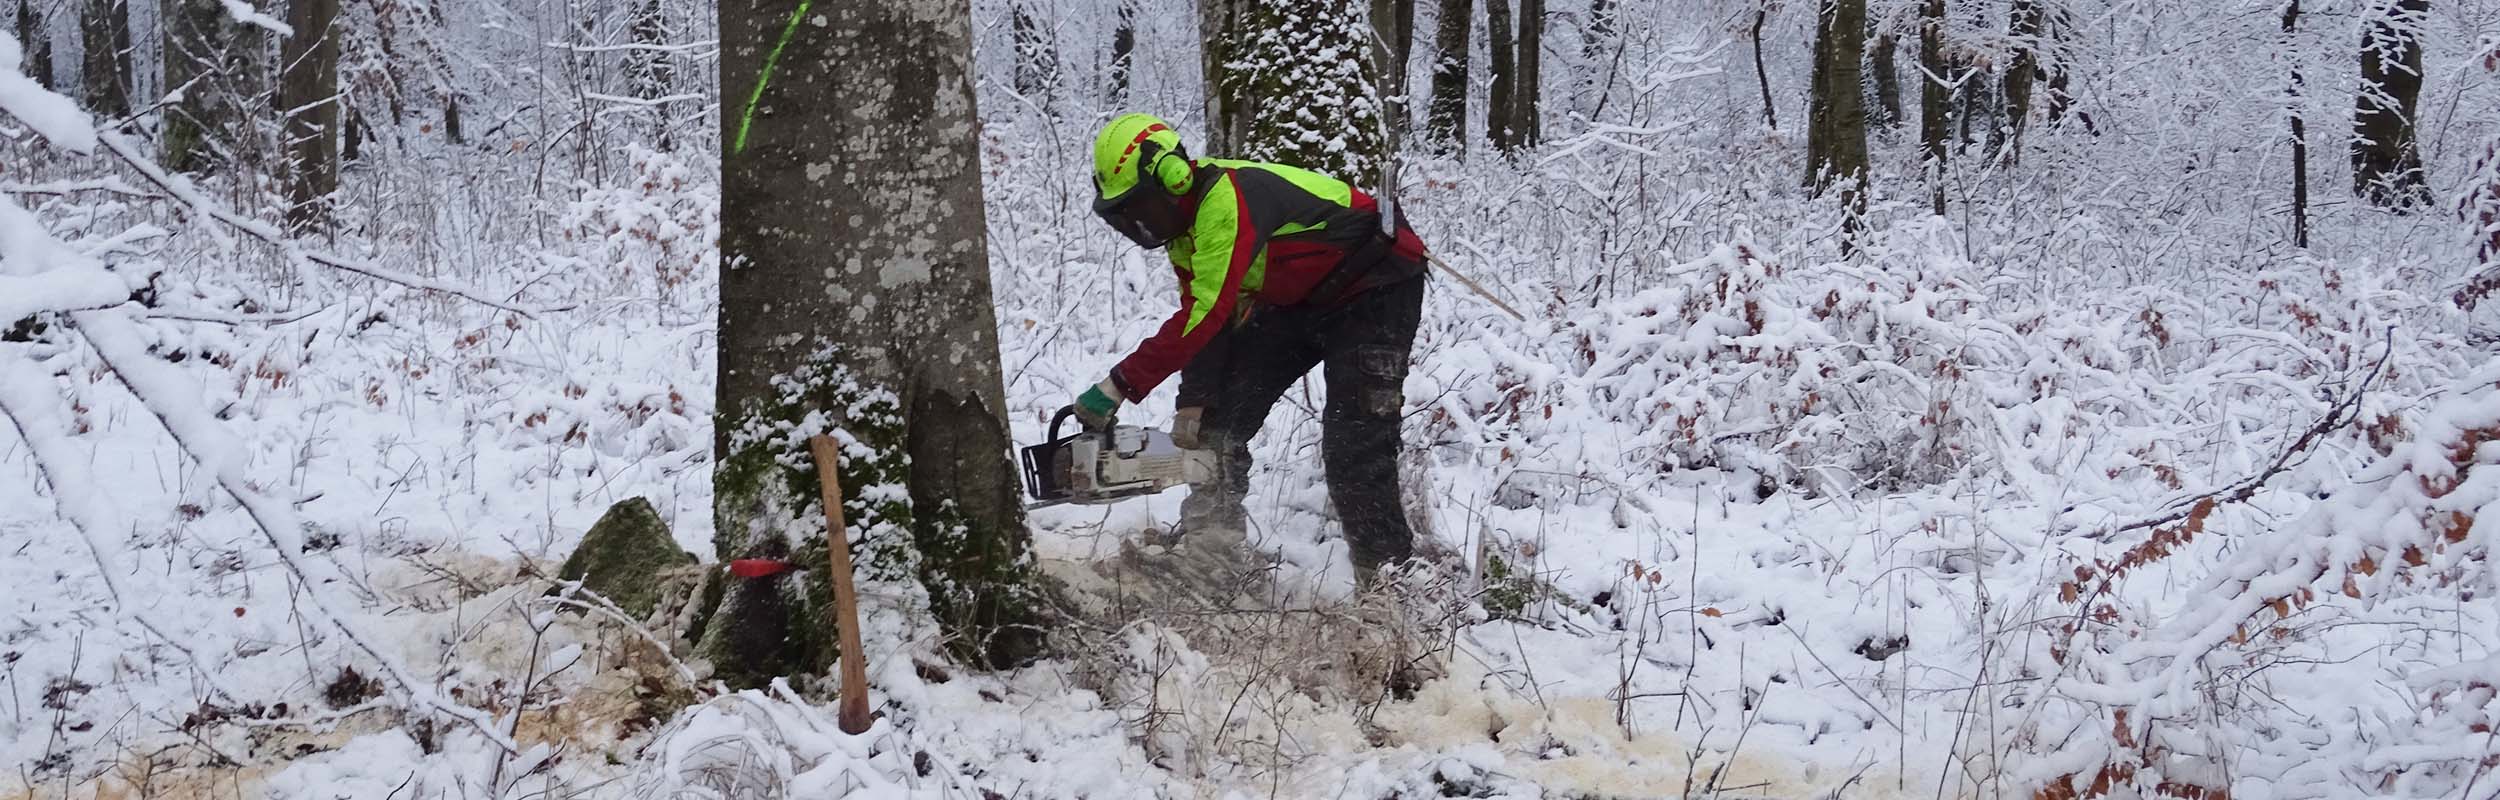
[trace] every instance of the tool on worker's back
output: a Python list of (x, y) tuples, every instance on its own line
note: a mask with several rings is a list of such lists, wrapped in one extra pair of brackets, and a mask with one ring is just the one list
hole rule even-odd
[(1097, 430), (1085, 429), (1064, 437), (1060, 435), (1062, 424), (1077, 414), (1074, 405), (1060, 409), (1051, 419), (1048, 442), (1023, 448), (1020, 453), (1027, 492), (1034, 500), (1027, 509), (1064, 504), (1101, 504), (1160, 492), (1181, 484), (1206, 481), (1214, 474), (1214, 454), (1177, 447), (1167, 432), (1112, 423)]

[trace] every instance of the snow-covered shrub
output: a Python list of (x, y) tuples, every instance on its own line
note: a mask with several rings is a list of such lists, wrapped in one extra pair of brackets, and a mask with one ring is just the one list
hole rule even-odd
[(707, 315), (715, 300), (708, 291), (718, 257), (719, 203), (716, 167), (695, 168), (678, 154), (631, 143), (623, 148), (629, 170), (621, 186), (584, 185), (579, 198), (567, 205), (560, 223), (572, 248), (573, 268), (607, 276), (613, 283), (584, 278), (586, 286), (602, 286), (606, 295), (656, 297), (666, 321)]

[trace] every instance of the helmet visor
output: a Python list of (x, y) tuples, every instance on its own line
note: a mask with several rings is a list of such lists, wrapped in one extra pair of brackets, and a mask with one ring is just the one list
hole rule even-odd
[(1095, 202), (1095, 210), (1106, 224), (1141, 247), (1151, 249), (1163, 247), (1180, 234), (1183, 225), (1177, 200), (1162, 192), (1130, 191), (1115, 199)]

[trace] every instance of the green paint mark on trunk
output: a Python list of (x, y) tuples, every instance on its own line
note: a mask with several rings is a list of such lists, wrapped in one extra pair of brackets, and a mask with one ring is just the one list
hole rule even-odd
[(762, 69), (746, 103), (731, 149), (732, 154), (743, 152), (756, 108), (767, 86), (779, 57), (812, 4), (812, 0), (801, 0), (772, 49), (768, 53)]

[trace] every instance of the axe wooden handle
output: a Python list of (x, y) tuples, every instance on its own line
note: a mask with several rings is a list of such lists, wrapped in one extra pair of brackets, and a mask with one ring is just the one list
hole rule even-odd
[(837, 629), (840, 677), (838, 724), (845, 733), (856, 735), (867, 732), (872, 722), (868, 702), (865, 658), (859, 632), (859, 621), (852, 566), (842, 506), (842, 493), (838, 476), (839, 451), (835, 442), (825, 434), (810, 437), (810, 447), (819, 472), (823, 502), (827, 517), (827, 545), (831, 569), (830, 580), (834, 596), (833, 623)]

